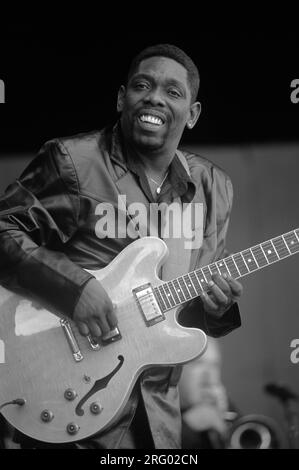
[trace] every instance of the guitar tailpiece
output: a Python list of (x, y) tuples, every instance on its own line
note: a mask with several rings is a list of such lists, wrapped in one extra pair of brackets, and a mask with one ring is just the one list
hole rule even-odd
[(10, 405), (14, 405), (23, 406), (26, 402), (26, 400), (22, 398), (18, 398), (16, 399), (15, 399), (9, 402), (4, 403), (1, 405), (0, 406), (0, 410), (4, 408), (5, 406)]

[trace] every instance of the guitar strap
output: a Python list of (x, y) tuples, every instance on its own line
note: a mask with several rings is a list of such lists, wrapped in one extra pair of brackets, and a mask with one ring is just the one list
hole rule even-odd
[[(136, 183), (132, 173), (128, 172), (115, 183), (119, 193), (119, 198), (124, 210), (129, 217), (131, 226), (130, 233), (135, 232), (136, 236), (141, 238), (145, 236), (158, 236), (159, 232), (157, 220), (154, 213), (158, 205), (161, 216), (160, 236), (166, 244), (169, 251), (169, 255), (161, 269), (160, 275), (161, 279), (165, 281), (173, 279), (188, 272), (190, 269), (192, 249), (190, 247), (190, 232), (198, 229), (194, 225), (194, 218), (189, 217), (190, 209), (189, 204), (183, 204), (179, 197), (175, 199), (171, 205), (163, 204), (150, 204), (140, 187)], [(176, 153), (189, 176), (190, 172), (186, 159), (181, 152), (177, 150)], [(189, 230), (186, 230), (186, 225), (190, 225)], [(139, 210), (142, 206), (145, 210)], [(138, 213), (136, 217), (136, 209)]]

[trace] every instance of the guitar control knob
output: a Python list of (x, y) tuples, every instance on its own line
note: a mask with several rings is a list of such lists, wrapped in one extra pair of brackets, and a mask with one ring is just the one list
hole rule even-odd
[(70, 388), (66, 390), (65, 389), (64, 396), (65, 398), (70, 401), (74, 400), (77, 396), (77, 395), (76, 391)]
[(48, 422), (52, 421), (54, 417), (54, 413), (51, 411), (46, 409), (44, 410), (43, 410), (40, 416), (42, 421), (44, 422)]
[(77, 434), (80, 428), (79, 427), (76, 423), (69, 423), (67, 426), (66, 431), (67, 429), (68, 434), (73, 435)]
[(93, 402), (92, 404), (91, 402), (90, 409), (91, 413), (96, 415), (101, 413), (103, 409), (103, 407), (97, 402)]

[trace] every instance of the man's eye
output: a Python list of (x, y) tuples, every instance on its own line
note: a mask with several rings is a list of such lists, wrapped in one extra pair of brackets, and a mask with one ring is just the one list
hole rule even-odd
[(135, 83), (134, 87), (137, 89), (146, 89), (150, 86), (147, 83), (143, 82), (137, 82), (139, 83)]
[(168, 92), (171, 96), (177, 97), (181, 97), (181, 93), (178, 90), (174, 89), (169, 89)]

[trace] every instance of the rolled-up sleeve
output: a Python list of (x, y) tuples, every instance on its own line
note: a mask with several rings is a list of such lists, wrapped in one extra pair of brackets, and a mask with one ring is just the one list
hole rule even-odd
[(78, 193), (78, 184), (74, 168), (69, 156), (63, 147), (58, 141), (51, 141), (44, 145), (37, 156), (26, 169), (18, 180), (9, 186), (4, 194), (0, 199), (0, 283), (4, 286), (19, 293), (27, 293), (34, 296), (63, 314), (71, 316), (75, 306), (85, 284), (92, 276), (74, 263), (63, 253), (63, 246), (69, 242), (77, 229), (80, 200)]

